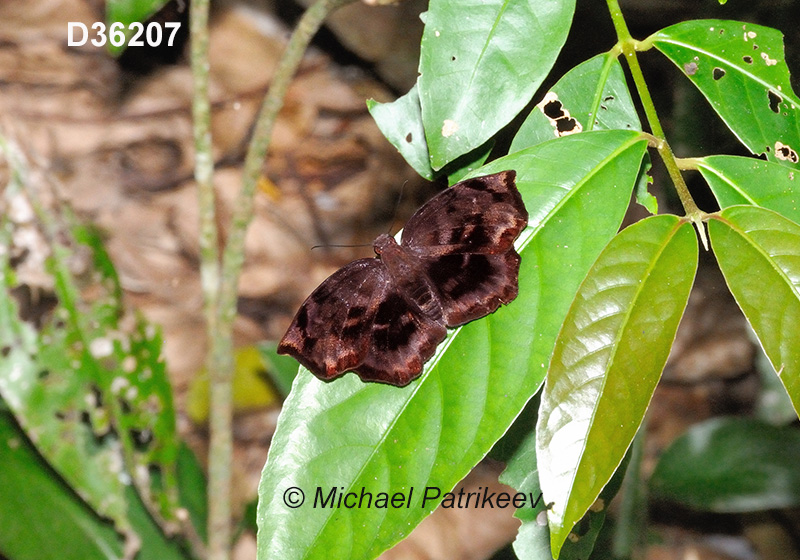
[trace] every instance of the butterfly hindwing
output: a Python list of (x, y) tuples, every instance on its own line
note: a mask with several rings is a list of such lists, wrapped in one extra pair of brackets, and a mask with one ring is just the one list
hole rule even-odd
[(501, 254), (467, 253), (457, 253), (434, 257), (423, 258), (428, 274), (437, 290), (445, 323), (449, 327), (455, 327), (497, 311), (501, 304), (507, 304), (516, 298), (518, 291), (518, 274), (521, 257), (511, 249)]
[(446, 337), (446, 329), (441, 318), (435, 319), (420, 312), (419, 308), (398, 291), (390, 290), (379, 304), (371, 326), (369, 350), (363, 362), (356, 368), (362, 380), (378, 381), (400, 386), (406, 385), (421, 373), (424, 363), (433, 356), (437, 346)]

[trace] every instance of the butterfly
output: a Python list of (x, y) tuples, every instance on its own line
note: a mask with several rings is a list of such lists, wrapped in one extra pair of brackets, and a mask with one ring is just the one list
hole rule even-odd
[(319, 378), (327, 381), (352, 370), (363, 380), (404, 386), (421, 374), (424, 363), (432, 357), (447, 330), (485, 316), (517, 297), (520, 259), (512, 244), (528, 223), (528, 214), (515, 184), (516, 171), (503, 172), (465, 180), (439, 193), (422, 206), (407, 222), (399, 244), (388, 234), (381, 235), (372, 243), (377, 257), (356, 260), (344, 266), (321, 283), (301, 306), (278, 346), (278, 353), (291, 355)]

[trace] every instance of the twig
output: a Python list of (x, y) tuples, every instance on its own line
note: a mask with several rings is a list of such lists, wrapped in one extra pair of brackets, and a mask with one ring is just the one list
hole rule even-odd
[(196, 158), (195, 174), (199, 189), (201, 222), (201, 274), (205, 299), (208, 338), (210, 347), (206, 362), (210, 380), (209, 509), (208, 527), (209, 541), (209, 560), (225, 560), (229, 558), (231, 534), (231, 501), (230, 496), (232, 453), (232, 377), (234, 368), (232, 338), (238, 291), (238, 283), (244, 258), (244, 239), (253, 215), (253, 199), (276, 119), (291, 81), (311, 40), (330, 12), (355, 0), (317, 0), (304, 14), (293, 33), (277, 68), (259, 114), (245, 161), (241, 191), (235, 205), (229, 237), (222, 256), (221, 269), (218, 251), (218, 238), (214, 221), (213, 162), (211, 155), (210, 108), (208, 97), (208, 0), (193, 0), (191, 9), (192, 67), (195, 82), (193, 111)]

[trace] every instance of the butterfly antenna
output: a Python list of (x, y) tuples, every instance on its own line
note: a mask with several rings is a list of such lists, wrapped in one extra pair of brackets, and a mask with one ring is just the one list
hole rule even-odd
[(389, 229), (387, 232), (389, 235), (393, 231), (396, 223), (397, 223), (397, 219), (400, 203), (402, 199), (404, 192), (405, 187), (409, 181), (407, 180), (402, 183), (395, 204), (393, 215), (393, 219)]
[(369, 244), (322, 244), (320, 245), (314, 245), (309, 249), (312, 250), (322, 248), (348, 248), (365, 247), (372, 246)]

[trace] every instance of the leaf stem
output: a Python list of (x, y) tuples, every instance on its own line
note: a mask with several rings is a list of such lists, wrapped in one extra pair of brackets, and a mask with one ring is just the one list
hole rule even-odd
[(705, 232), (701, 223), (705, 215), (696, 205), (683, 178), (675, 156), (666, 138), (643, 74), (636, 53), (642, 47), (642, 43), (633, 39), (628, 29), (617, 0), (607, 0), (610, 15), (618, 37), (618, 46), (621, 50), (628, 65), (645, 113), (653, 135), (657, 141), (655, 146), (661, 157), (669, 175), (672, 180), (687, 217), (696, 225), (705, 246)]

